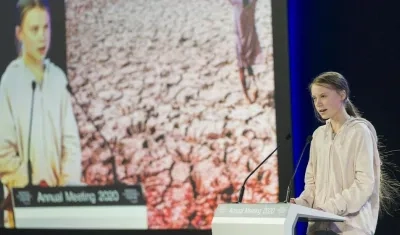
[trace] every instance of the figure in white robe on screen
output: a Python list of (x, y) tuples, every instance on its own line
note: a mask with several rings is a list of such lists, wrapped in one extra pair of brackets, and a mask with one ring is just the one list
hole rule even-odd
[(251, 103), (255, 97), (251, 98), (248, 93), (245, 73), (245, 69), (249, 70), (248, 71), (248, 75), (254, 79), (254, 73), (252, 67), (253, 65), (262, 63), (264, 58), (263, 59), (260, 43), (256, 29), (255, 21), (255, 17), (256, 7), (257, 0), (229, 0), (233, 6), (234, 14), (234, 21), (236, 46), (237, 64), (239, 71), (239, 76), (242, 86), (243, 91), (245, 95), (246, 100)]
[[(9, 64), (1, 78), (0, 85), (0, 178), (3, 184), (9, 189), (16, 187), (25, 187), (28, 183), (28, 144), (30, 121), (32, 116), (32, 122), (30, 150), (30, 158), (32, 166), (32, 185), (60, 186), (80, 184), (81, 176), (81, 153), (78, 127), (73, 113), (71, 100), (67, 88), (67, 78), (63, 71), (49, 60), (45, 59), (50, 45), (50, 32), (51, 22), (48, 8), (43, 2), (36, 0), (20, 0), (17, 5), (19, 13), (19, 21), (16, 26), (16, 36), (19, 42), (20, 56)], [(33, 112), (31, 117), (32, 96), (32, 82), (36, 83), (33, 101)], [(10, 211), (10, 201), (8, 196), (2, 206)], [(8, 216), (9, 227), (13, 227), (12, 212)]]

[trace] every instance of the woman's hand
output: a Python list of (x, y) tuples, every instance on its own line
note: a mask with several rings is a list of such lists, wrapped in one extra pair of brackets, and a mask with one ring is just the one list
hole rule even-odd
[(295, 204), (296, 204), (295, 200), (296, 199), (292, 198), (290, 199), (290, 203)]

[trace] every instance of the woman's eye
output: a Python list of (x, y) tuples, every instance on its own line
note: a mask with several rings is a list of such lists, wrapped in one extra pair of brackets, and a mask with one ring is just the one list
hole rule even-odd
[(32, 30), (35, 34), (38, 30), (38, 27), (33, 27)]

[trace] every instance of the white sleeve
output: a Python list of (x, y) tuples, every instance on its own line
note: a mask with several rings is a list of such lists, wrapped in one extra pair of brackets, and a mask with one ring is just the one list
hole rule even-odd
[(5, 80), (5, 76), (4, 74), (0, 82), (0, 178), (8, 174), (13, 173), (21, 166), (22, 162), (22, 157), (19, 156), (18, 151), (16, 130), (12, 114), (12, 109), (9, 95), (7, 91)]

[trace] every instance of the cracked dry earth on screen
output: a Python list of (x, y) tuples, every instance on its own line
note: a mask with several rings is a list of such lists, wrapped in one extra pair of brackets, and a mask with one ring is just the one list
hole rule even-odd
[[(188, 228), (209, 229), (214, 211), (219, 203), (237, 200), (238, 192), (243, 181), (248, 174), (276, 145), (272, 42), (269, 1), (259, 0), (257, 7), (257, 29), (265, 57), (265, 63), (254, 67), (258, 89), (258, 97), (254, 104), (245, 103), (236, 66), (233, 20), (233, 9), (228, 0), (210, 1), (187, 0), (183, 1), (173, 0), (110, 0), (66, 0), (67, 54), (68, 74), (72, 88), (80, 105), (74, 101), (74, 111), (79, 124), (83, 156), (83, 182), (95, 185), (111, 184), (113, 180), (110, 151), (100, 137), (100, 133), (109, 141), (116, 159), (119, 180), (128, 184), (142, 183), (147, 197), (149, 228)], [(248, 182), (244, 202), (278, 201), (277, 159), (274, 155)], [(84, 113), (93, 121), (94, 125), (87, 118)], [(251, 82), (252, 89), (256, 86)]]

